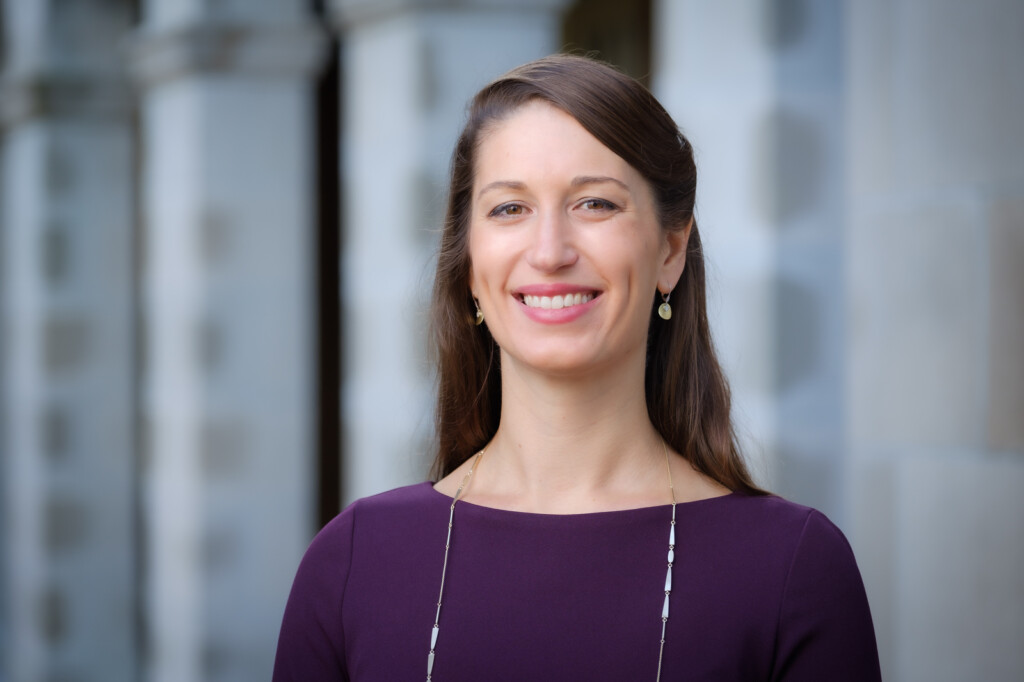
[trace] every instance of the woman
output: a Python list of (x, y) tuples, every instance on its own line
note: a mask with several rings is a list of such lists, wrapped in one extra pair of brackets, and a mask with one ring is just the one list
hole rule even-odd
[(701, 244), (693, 216), (696, 174), (690, 145), (658, 102), (639, 84), (605, 65), (581, 57), (555, 56), (517, 68), (478, 92), (453, 156), (450, 198), (435, 282), (432, 317), (439, 366), (437, 479), (355, 502), (319, 533), (299, 568), (282, 627), (274, 680), (712, 680), (879, 680), (872, 622), (855, 560), (842, 534), (821, 514), (758, 491), (739, 455), (729, 422), (729, 392), (712, 349), (706, 314)]

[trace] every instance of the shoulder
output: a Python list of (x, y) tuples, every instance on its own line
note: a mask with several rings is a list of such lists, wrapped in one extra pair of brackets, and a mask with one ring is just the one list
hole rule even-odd
[(444, 498), (427, 483), (420, 483), (355, 501), (324, 526), (311, 542), (298, 568), (282, 621), (273, 680), (300, 680), (304, 682), (348, 679), (344, 671), (346, 666), (346, 634), (343, 627), (343, 611), (348, 586), (356, 566), (379, 554), (378, 545), (408, 542), (407, 533), (415, 533), (420, 519), (431, 516), (427, 509), (447, 509)]
[(766, 593), (774, 594), (778, 604), (792, 604), (819, 587), (827, 592), (839, 579), (860, 588), (860, 577), (851, 548), (841, 530), (820, 511), (774, 496), (753, 496), (736, 493), (684, 509), (680, 520), (697, 550), (745, 577)]
[(738, 551), (764, 553), (780, 560), (790, 560), (800, 546), (849, 552), (849, 545), (839, 528), (818, 510), (772, 495), (748, 495), (741, 493), (734, 493), (724, 497), (708, 500), (687, 510), (707, 533), (720, 540), (724, 538), (732, 539)]
[(774, 495), (761, 496), (737, 496), (736, 513), (752, 530), (778, 548), (791, 569), (788, 577), (792, 578), (792, 569), (800, 565), (806, 568), (819, 564), (821, 568), (830, 570), (845, 566), (848, 570), (857, 571), (851, 547), (842, 531), (823, 513), (813, 508), (795, 503)]
[(357, 536), (367, 531), (385, 530), (393, 535), (411, 524), (416, 525), (416, 520), (426, 517), (432, 518), (439, 513), (446, 513), (450, 502), (443, 494), (435, 490), (430, 482), (423, 482), (391, 490), (357, 500), (348, 506), (340, 516), (348, 518)]
[(355, 500), (323, 527), (310, 544), (307, 556), (327, 558), (342, 549), (350, 550), (355, 537), (367, 531), (398, 523), (407, 524), (410, 520), (426, 514), (431, 510), (448, 509), (443, 495), (434, 490), (429, 481), (398, 488)]
[(722, 499), (727, 503), (726, 507), (731, 513), (744, 517), (747, 522), (753, 522), (765, 527), (789, 530), (802, 527), (812, 515), (823, 516), (820, 512), (810, 507), (802, 505), (772, 494), (762, 495), (752, 495), (736, 492)]
[(743, 575), (752, 583), (763, 580), (759, 585), (774, 596), (768, 599), (775, 622), (775, 639), (771, 680), (781, 682), (802, 682), (826, 678), (844, 682), (880, 680), (880, 675), (873, 626), (863, 582), (851, 547), (841, 530), (820, 511), (773, 496), (750, 496), (734, 494), (723, 499), (711, 521), (716, 535), (728, 548), (730, 559), (748, 570)]
[(433, 485), (429, 482), (420, 482), (362, 498), (352, 503), (349, 508), (357, 508), (360, 512), (379, 513), (407, 512), (428, 507), (444, 501), (442, 494), (433, 489)]
[(321, 530), (311, 543), (302, 563), (329, 567), (337, 577), (339, 567), (344, 567), (347, 576), (350, 572), (387, 562), (396, 546), (410, 550), (420, 546), (425, 535), (446, 523), (451, 500), (434, 489), (430, 482), (421, 482), (359, 499), (350, 504)]
[(323, 527), (312, 540), (299, 566), (294, 588), (308, 588), (310, 592), (321, 594), (335, 594), (340, 602), (344, 592), (345, 580), (360, 538), (383, 536), (391, 539), (403, 529), (415, 524), (415, 520), (428, 515), (427, 510), (433, 508), (445, 508), (444, 498), (426, 482), (399, 488), (354, 501)]
[(873, 625), (861, 576), (851, 547), (841, 530), (820, 511), (773, 496), (752, 496), (732, 495), (722, 515), (743, 540), (737, 551), (743, 552), (757, 571), (771, 574), (777, 597), (773, 599), (776, 625), (772, 680), (798, 681), (822, 679), (822, 671), (831, 671), (829, 680), (880, 680)]
[(736, 527), (732, 531), (747, 540), (747, 549), (760, 554), (762, 559), (777, 566), (783, 572), (779, 575), (786, 581), (788, 591), (793, 589), (793, 580), (806, 580), (819, 576), (826, 581), (844, 575), (860, 586), (860, 576), (851, 547), (842, 531), (824, 514), (816, 509), (795, 503), (774, 495), (760, 496), (733, 495), (726, 514), (732, 516), (727, 520)]

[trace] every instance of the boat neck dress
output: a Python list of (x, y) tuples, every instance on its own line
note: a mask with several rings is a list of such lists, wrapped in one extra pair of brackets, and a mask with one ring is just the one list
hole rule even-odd
[[(586, 514), (554, 515), (499, 510), (462, 501), (456, 504), (432, 682), (570, 681), (653, 681), (657, 678), (671, 505)], [(872, 681), (881, 679), (873, 627), (864, 588), (850, 547), (842, 533), (821, 513), (774, 496), (730, 495), (677, 504), (675, 560), (661, 674), (661, 681)], [(352, 682), (425, 680), (432, 628), (437, 608), (451, 499), (425, 482), (356, 501), (323, 528), (311, 544), (298, 570), (284, 614), (273, 676), (274, 682)]]

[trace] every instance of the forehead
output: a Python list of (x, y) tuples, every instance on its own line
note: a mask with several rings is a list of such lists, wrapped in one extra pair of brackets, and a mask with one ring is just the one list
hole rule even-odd
[(474, 186), (495, 180), (507, 180), (552, 179), (561, 175), (576, 175), (613, 174), (621, 176), (623, 180), (640, 178), (637, 172), (620, 157), (605, 146), (568, 113), (542, 100), (531, 100), (482, 131), (475, 153)]

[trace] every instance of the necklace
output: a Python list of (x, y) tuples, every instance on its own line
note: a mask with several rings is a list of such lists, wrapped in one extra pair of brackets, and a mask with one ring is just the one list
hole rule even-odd
[[(430, 647), (428, 655), (426, 682), (432, 682), (432, 670), (435, 658), (435, 650), (439, 632), (439, 620), (443, 597), (448, 559), (456, 504), (469, 483), (486, 449), (486, 447), (475, 456), (469, 470), (463, 478), (452, 500), (450, 511), (439, 595), (434, 623), (431, 630)], [(670, 463), (666, 445), (663, 439), (662, 444), (665, 455), (672, 505), (667, 560), (667, 569), (664, 587), (664, 600), (661, 615), (661, 631), (656, 682), (660, 682), (660, 678), (667, 622), (669, 615), (669, 602), (672, 586), (672, 570), (674, 561), (676, 504)]]

